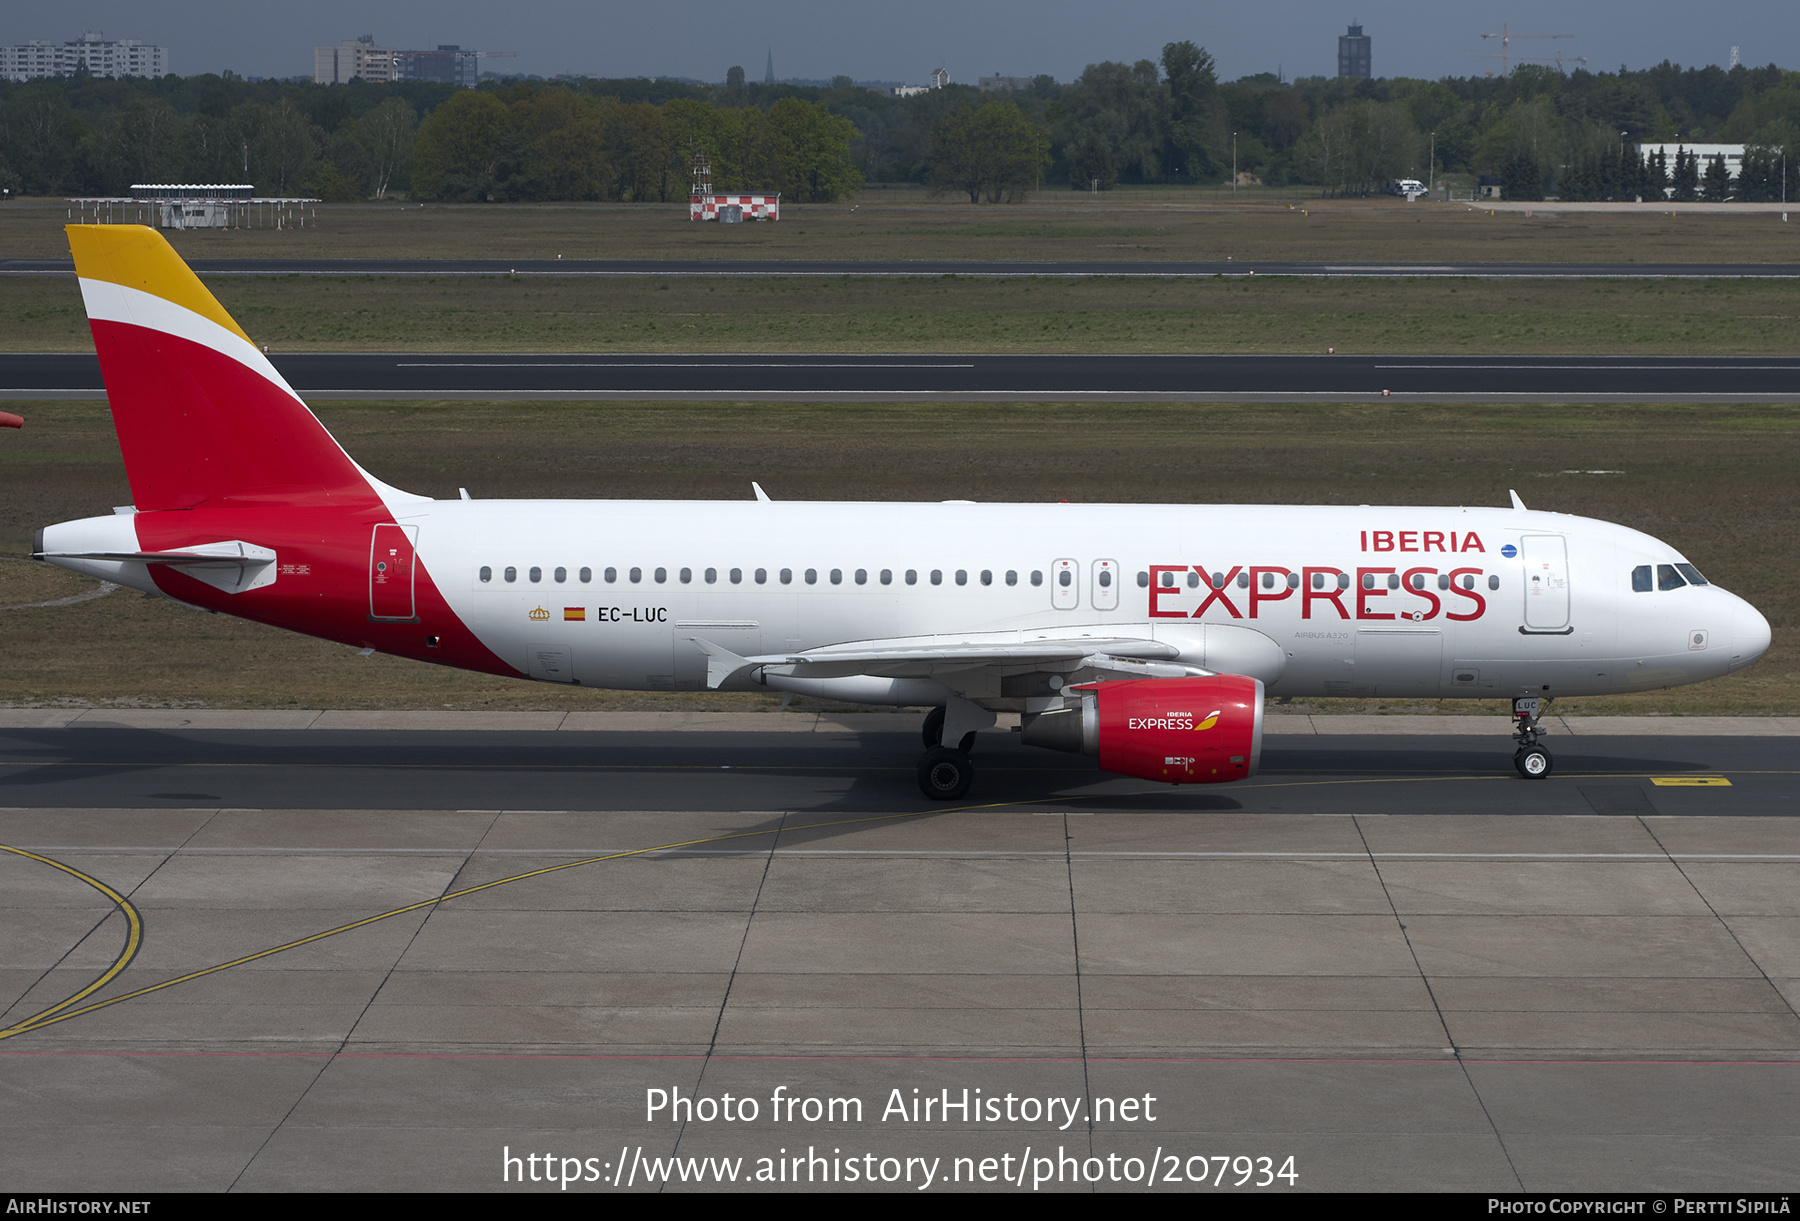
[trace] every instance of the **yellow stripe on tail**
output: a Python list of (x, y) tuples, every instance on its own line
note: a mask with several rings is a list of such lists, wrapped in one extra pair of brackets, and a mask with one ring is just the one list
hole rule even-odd
[(252, 341), (161, 235), (149, 227), (130, 225), (68, 225), (66, 229), (79, 278), (109, 282), (157, 296), (185, 308), (237, 334), (248, 343)]

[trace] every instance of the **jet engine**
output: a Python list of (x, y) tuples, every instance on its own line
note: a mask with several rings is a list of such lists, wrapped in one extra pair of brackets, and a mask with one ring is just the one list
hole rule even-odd
[(1021, 734), (1024, 744), (1096, 756), (1103, 770), (1149, 780), (1178, 784), (1220, 783), (1254, 776), (1259, 765), (1265, 692), (1261, 680), (1239, 675), (1109, 681), (1069, 688), (1081, 698), (1078, 705), (1026, 717)]

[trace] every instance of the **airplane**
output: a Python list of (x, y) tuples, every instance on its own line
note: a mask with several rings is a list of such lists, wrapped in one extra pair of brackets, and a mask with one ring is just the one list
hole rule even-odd
[(67, 230), (135, 503), (37, 532), (35, 559), (180, 602), (396, 656), (522, 679), (628, 690), (781, 691), (875, 706), (928, 707), (917, 781), (927, 798), (952, 801), (970, 791), (974, 739), (1004, 712), (1019, 714), (1024, 744), (1094, 756), (1103, 771), (1170, 784), (1226, 783), (1256, 775), (1269, 697), (1372, 697), (1512, 699), (1518, 774), (1540, 780), (1553, 770), (1540, 719), (1551, 698), (1653, 690), (1717, 677), (1752, 664), (1770, 645), (1770, 624), (1750, 603), (1715, 586), (1668, 544), (1625, 526), (1524, 507), (1479, 507), (775, 502), (755, 483), (749, 501), (439, 500), (394, 489), (353, 461), (160, 234), (145, 226), (71, 225)]

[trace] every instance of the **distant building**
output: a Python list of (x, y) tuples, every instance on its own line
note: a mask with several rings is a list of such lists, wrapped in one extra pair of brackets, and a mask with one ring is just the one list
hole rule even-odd
[(1338, 40), (1338, 77), (1372, 78), (1371, 37), (1364, 35), (1361, 24), (1350, 24), (1346, 35), (1340, 36)]
[(479, 82), (481, 53), (473, 50), (464, 50), (459, 45), (440, 45), (434, 50), (401, 51), (397, 53), (400, 80), (437, 82), (472, 88)]
[[(947, 70), (941, 67), (930, 74), (931, 84), (926, 86), (901, 85), (893, 87), (888, 91), (894, 96), (904, 98), (920, 95), (946, 86), (949, 80)], [(990, 78), (983, 78), (983, 89), (990, 88), (985, 82)], [(998, 80), (1011, 79), (995, 77), (990, 79)]]
[(981, 91), (990, 92), (1025, 91), (1032, 87), (1034, 78), (996, 75), (978, 78), (978, 87)]
[(1734, 179), (1740, 176), (1746, 146), (1741, 144), (1677, 143), (1661, 143), (1638, 145), (1638, 154), (1641, 161), (1661, 153), (1672, 173), (1678, 151), (1683, 149), (1697, 160), (1699, 171), (1703, 175), (1707, 166), (1717, 157), (1723, 156), (1728, 175)]
[(369, 82), (389, 82), (399, 79), (396, 48), (375, 46), (372, 35), (363, 35), (352, 41), (346, 41), (334, 46), (315, 46), (314, 82), (321, 84), (346, 83), (354, 78)]
[(77, 39), (58, 44), (40, 40), (0, 47), (0, 80), (17, 81), (73, 75), (82, 68), (96, 77), (159, 77), (168, 74), (168, 53), (165, 47), (147, 44), (135, 39), (109, 40), (90, 30)]
[(479, 81), (481, 58), (512, 57), (514, 52), (485, 52), (462, 48), (454, 44), (439, 44), (435, 50), (412, 50), (376, 46), (371, 35), (364, 36), (332, 46), (315, 47), (314, 82), (322, 84), (345, 83), (354, 79), (371, 82), (420, 81), (452, 84), (472, 89)]

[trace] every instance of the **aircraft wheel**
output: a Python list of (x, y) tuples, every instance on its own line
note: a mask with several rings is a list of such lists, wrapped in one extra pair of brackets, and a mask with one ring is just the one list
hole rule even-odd
[(1514, 765), (1522, 777), (1528, 779), (1541, 779), (1547, 777), (1553, 769), (1553, 759), (1549, 752), (1539, 745), (1520, 749), (1514, 756)]
[(919, 765), (917, 775), (921, 790), (927, 798), (939, 801), (955, 800), (964, 796), (972, 786), (974, 771), (970, 756), (960, 751), (940, 746), (927, 750)]
[(922, 727), (922, 739), (927, 750), (941, 746), (946, 713), (944, 707), (936, 707), (931, 710), (924, 719)]

